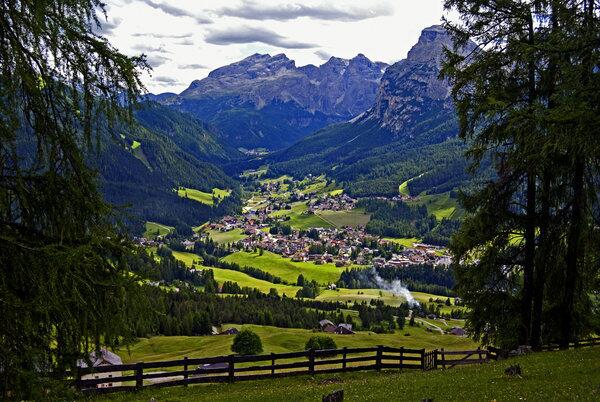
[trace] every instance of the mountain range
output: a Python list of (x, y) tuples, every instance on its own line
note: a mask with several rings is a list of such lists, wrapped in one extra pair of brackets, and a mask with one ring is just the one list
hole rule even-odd
[[(213, 71), (205, 78), (194, 82), (180, 94), (151, 95), (136, 114), (138, 127), (107, 146), (97, 164), (108, 200), (119, 205), (129, 204), (133, 215), (171, 225), (192, 225), (221, 214), (234, 212), (240, 204), (239, 184), (230, 177), (248, 168), (269, 165), (269, 175), (291, 174), (299, 178), (307, 174), (325, 174), (339, 183), (352, 196), (396, 196), (401, 183), (406, 183), (404, 192), (414, 196), (449, 194), (473, 180), (466, 173), (465, 144), (456, 137), (458, 129), (448, 83), (439, 77), (445, 47), (453, 46), (449, 34), (439, 26), (425, 28), (405, 59), (389, 66), (371, 61), (361, 54), (349, 60), (332, 57), (323, 65), (298, 67), (283, 54), (273, 56), (256, 54)], [(215, 208), (178, 197), (174, 190), (180, 186), (208, 192), (214, 187), (232, 189), (232, 196)], [(242, 152), (253, 148), (278, 149), (264, 157), (245, 156)]]
[(342, 183), (349, 192), (357, 196), (398, 194), (398, 185), (410, 179), (409, 188), (410, 194), (418, 194), (426, 190), (430, 193), (442, 193), (456, 188), (469, 179), (465, 173), (464, 144), (455, 138), (458, 131), (454, 108), (451, 100), (449, 83), (439, 78), (445, 47), (452, 48), (452, 39), (441, 26), (433, 26), (423, 30), (418, 41), (408, 53), (407, 58), (388, 67), (381, 79), (374, 102), (368, 110), (350, 121), (329, 126), (305, 138), (288, 148), (271, 155), (266, 161), (274, 172), (284, 172), (299, 175), (310, 173), (325, 173)]
[(247, 149), (256, 148), (279, 149), (292, 144), (303, 137), (330, 124), (347, 120), (367, 110), (375, 100), (379, 83), (387, 64), (370, 60), (361, 54), (349, 60), (333, 57), (320, 66), (310, 65), (299, 67), (285, 55), (254, 54), (238, 62), (214, 70), (204, 79), (193, 81), (188, 88), (178, 95), (170, 93), (149, 96), (152, 100), (190, 114), (212, 125), (217, 135), (230, 146)]

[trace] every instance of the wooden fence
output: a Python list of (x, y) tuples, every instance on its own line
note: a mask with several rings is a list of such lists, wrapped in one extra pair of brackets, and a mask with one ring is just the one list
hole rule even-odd
[(250, 356), (231, 355), (218, 357), (196, 358), (186, 358), (174, 361), (152, 362), (83, 368), (78, 369), (75, 380), (76, 387), (85, 392), (111, 392), (127, 390), (138, 390), (144, 387), (158, 387), (206, 383), (243, 381), (299, 375), (389, 369), (430, 370), (440, 367), (452, 367), (459, 364), (480, 364), (489, 361), (489, 351), (480, 349), (458, 352), (454, 351), (434, 350), (427, 352), (423, 349), (395, 348), (384, 346), (361, 348), (346, 348), (330, 350), (310, 350), (298, 352)]
[[(431, 370), (439, 368), (445, 369), (463, 365), (478, 364), (509, 357), (507, 352), (494, 348), (459, 351), (432, 350), (427, 352), (423, 349), (395, 348), (384, 346), (359, 348), (347, 348), (328, 350), (310, 350), (298, 352), (249, 356), (234, 355), (202, 358), (186, 358), (174, 361), (142, 362), (131, 364), (79, 368), (74, 376), (75, 386), (83, 392), (112, 392), (128, 390), (139, 390), (145, 387), (159, 387), (206, 383), (229, 382), (325, 373), (334, 373), (367, 370), (398, 369)], [(572, 344), (569, 347), (579, 347), (600, 345), (600, 337)], [(545, 350), (557, 349), (552, 345)]]

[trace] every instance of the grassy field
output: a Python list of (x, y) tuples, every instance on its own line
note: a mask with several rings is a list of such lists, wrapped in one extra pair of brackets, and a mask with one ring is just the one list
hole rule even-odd
[(131, 148), (134, 150), (141, 146), (141, 143), (138, 141), (134, 140), (132, 143)]
[(173, 251), (173, 257), (185, 263), (190, 269), (194, 261), (197, 269), (212, 269), (214, 274), (215, 279), (221, 286), (223, 282), (228, 281), (237, 282), (241, 288), (242, 287), (258, 288), (262, 293), (268, 293), (272, 287), (273, 288), (277, 289), (280, 295), (284, 294), (289, 297), (295, 297), (299, 287), (280, 284), (274, 284), (270, 282), (252, 277), (242, 272), (218, 268), (201, 266), (202, 258), (192, 253)]
[[(336, 290), (324, 290), (317, 296), (317, 300), (349, 302), (351, 303), (364, 301), (369, 302), (373, 299), (380, 300), (389, 305), (397, 306), (405, 302), (405, 297), (395, 295), (391, 292), (385, 290), (375, 289), (349, 289), (341, 288)], [(419, 292), (411, 292), (412, 296), (421, 304), (430, 304), (429, 299), (440, 299), (445, 302), (447, 298), (443, 296), (438, 296), (431, 294)], [(454, 298), (451, 298), (452, 306), (441, 305), (441, 309), (442, 313), (449, 313), (453, 310), (460, 310), (465, 308), (460, 306), (453, 306)]]
[(171, 226), (164, 225), (154, 222), (145, 222), (145, 231), (143, 236), (147, 238), (151, 238), (157, 235), (163, 236), (168, 234), (172, 232), (175, 228)]
[(181, 187), (177, 191), (178, 196), (183, 198), (187, 198), (210, 206), (214, 206), (214, 198), (221, 199), (228, 197), (231, 193), (231, 190), (226, 190), (217, 188), (213, 188), (212, 193), (209, 193), (194, 189)]
[(399, 187), (399, 194), (406, 197), (410, 196), (409, 188), (408, 187), (408, 183), (409, 183), (411, 179), (410, 179), (401, 183)]
[(386, 240), (400, 244), (405, 247), (409, 248), (413, 248), (413, 243), (417, 243), (421, 242), (421, 239), (415, 238), (383, 238)]
[(242, 229), (234, 229), (230, 231), (223, 232), (216, 230), (209, 230), (205, 232), (208, 233), (209, 237), (213, 239), (216, 243), (221, 244), (236, 242), (243, 239), (248, 236), (244, 234)]
[[(402, 401), (418, 401), (424, 399), (439, 401), (598, 401), (600, 397), (600, 387), (598, 375), (600, 371), (600, 347), (540, 353), (487, 364), (425, 372), (392, 370), (379, 372), (363, 372), (334, 375), (328, 374), (295, 377), (273, 380), (264, 380), (226, 384), (199, 385), (186, 388), (180, 387), (160, 389), (150, 389), (137, 393), (117, 394), (98, 398), (113, 400), (149, 401), (152, 397), (159, 401), (215, 400), (224, 401), (314, 401), (321, 400), (322, 396), (339, 389), (344, 389), (344, 400)], [(518, 363), (523, 371), (523, 376), (507, 376), (504, 372), (505, 368)]]
[(285, 280), (294, 284), (301, 273), (307, 280), (315, 280), (320, 284), (324, 285), (335, 282), (339, 279), (342, 269), (336, 267), (332, 264), (317, 265), (309, 262), (294, 262), (277, 254), (266, 251), (261, 255), (257, 252), (237, 252), (225, 257), (224, 261), (236, 263), (242, 266), (251, 266), (280, 277)]
[[(185, 357), (201, 357), (218, 356), (231, 354), (230, 347), (234, 336), (226, 336), (199, 336), (195, 337), (175, 336), (162, 336), (142, 339), (130, 347), (130, 353), (124, 352), (120, 355), (125, 363), (144, 361), (176, 360)], [(394, 347), (420, 348), (433, 349), (442, 347), (449, 350), (464, 350), (477, 346), (470, 338), (444, 335), (427, 331), (422, 327), (411, 327), (407, 325), (403, 330), (398, 330), (393, 334), (377, 334), (372, 332), (358, 331), (353, 335), (342, 335), (330, 334), (338, 347), (365, 347), (383, 345)], [(263, 344), (264, 353), (283, 353), (304, 350), (304, 346), (307, 340), (316, 334), (313, 330), (252, 325), (225, 325), (224, 328), (235, 327), (239, 329), (249, 328), (260, 336)]]
[(274, 284), (270, 282), (252, 277), (242, 272), (212, 267), (199, 266), (200, 269), (209, 269), (213, 270), (215, 280), (220, 284), (227, 281), (237, 282), (240, 287), (245, 287), (256, 288), (265, 293), (269, 293), (271, 288), (275, 288), (281, 296), (285, 294), (288, 297), (295, 297), (296, 294), (300, 287), (280, 284)]
[(366, 225), (370, 219), (370, 214), (366, 214), (363, 210), (355, 209), (356, 210), (344, 211), (319, 211), (317, 214), (320, 218), (332, 225), (339, 228), (349, 226), (353, 227)]
[(197, 254), (186, 252), (176, 251), (172, 251), (173, 257), (185, 263), (186, 265), (187, 266), (191, 268), (192, 264), (193, 263), (197, 264), (201, 264), (203, 260), (202, 261), (202, 257), (198, 256)]
[(318, 215), (305, 213), (308, 211), (308, 207), (305, 202), (299, 202), (292, 204), (292, 208), (288, 210), (281, 210), (271, 213), (271, 217), (282, 217), (287, 216), (290, 218), (286, 223), (298, 230), (304, 230), (317, 227), (328, 228), (332, 227), (333, 225), (324, 220), (320, 217)]
[(458, 206), (458, 200), (450, 197), (450, 193), (448, 191), (447, 193), (430, 195), (421, 195), (415, 200), (406, 202), (410, 205), (425, 205), (428, 211), (428, 213), (434, 215), (439, 220), (446, 218), (459, 219), (462, 213)]

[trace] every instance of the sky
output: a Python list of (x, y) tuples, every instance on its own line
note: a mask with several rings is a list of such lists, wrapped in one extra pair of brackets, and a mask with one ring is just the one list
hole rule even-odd
[(416, 43), (422, 29), (440, 23), (443, 12), (442, 0), (229, 0), (106, 0), (107, 18), (101, 17), (102, 28), (99, 32), (123, 53), (130, 55), (145, 54), (154, 71), (144, 76), (144, 82), (151, 93), (182, 92), (193, 80), (205, 78), (213, 69), (235, 62), (255, 53), (285, 54), (299, 66), (308, 64), (321, 65), (332, 56), (350, 58), (362, 53), (371, 60), (391, 63), (403, 59), (412, 45)]

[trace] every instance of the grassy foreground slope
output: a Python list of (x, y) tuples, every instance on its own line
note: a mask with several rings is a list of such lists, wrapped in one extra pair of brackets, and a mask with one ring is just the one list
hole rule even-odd
[[(230, 384), (220, 384), (145, 390), (139, 393), (118, 394), (104, 397), (111, 400), (134, 400), (147, 401), (153, 398), (162, 401), (207, 400), (232, 401), (246, 400), (251, 401), (277, 401), (281, 400), (298, 401), (318, 401), (324, 395), (338, 389), (344, 389), (344, 400), (397, 400), (416, 401), (428, 398), (437, 401), (491, 400), (506, 401), (565, 401), (569, 400), (596, 401), (600, 399), (600, 384), (598, 376), (600, 369), (600, 347), (584, 349), (541, 353), (483, 365), (425, 372), (415, 371), (403, 371), (364, 372), (335, 375), (300, 376), (275, 380), (263, 380)], [(511, 364), (521, 364), (523, 377), (509, 377), (504, 374), (504, 369)]]
[[(234, 335), (220, 335), (218, 336), (160, 336), (142, 339), (137, 343), (131, 346), (129, 353), (124, 350), (119, 354), (125, 363), (130, 363), (142, 361), (146, 362), (181, 359), (186, 356), (195, 358), (227, 355), (231, 354), (231, 346)], [(338, 347), (365, 347), (383, 345), (394, 347), (421, 348), (431, 349), (442, 348), (449, 350), (463, 350), (475, 348), (476, 344), (468, 338), (426, 331), (423, 326), (411, 327), (407, 325), (403, 330), (398, 330), (393, 334), (377, 334), (365, 331), (359, 331), (354, 335), (345, 335), (327, 334), (333, 337)], [(246, 328), (250, 329), (259, 335), (263, 343), (264, 353), (283, 353), (304, 350), (305, 343), (312, 336), (320, 334), (307, 329), (289, 328), (281, 328), (269, 326), (249, 325), (239, 325), (224, 325), (224, 328), (235, 327), (239, 329)], [(411, 336), (404, 336), (407, 332)]]

